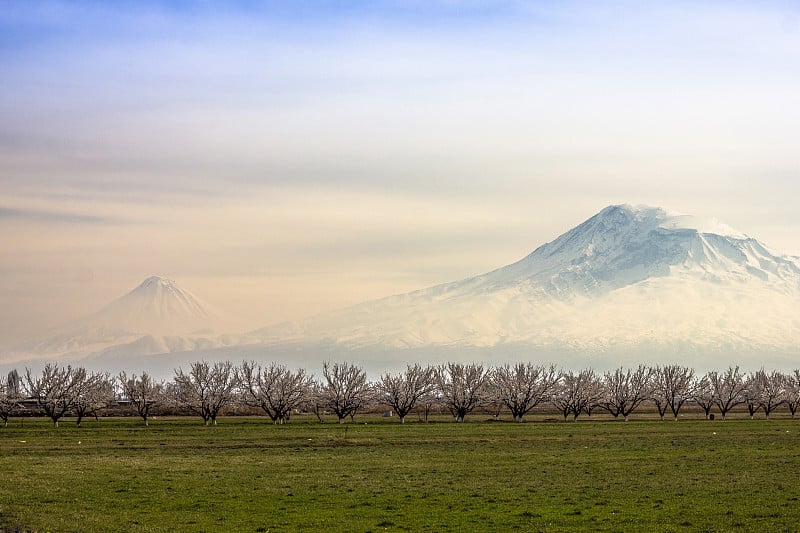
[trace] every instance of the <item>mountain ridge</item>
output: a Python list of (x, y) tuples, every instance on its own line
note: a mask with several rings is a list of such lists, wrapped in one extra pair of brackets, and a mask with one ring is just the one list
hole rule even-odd
[[(760, 242), (717, 221), (670, 212), (665, 209), (625, 205), (610, 206), (516, 262), (484, 274), (362, 304), (303, 320), (265, 328), (249, 333), (251, 342), (326, 342), (360, 346), (420, 347), (426, 344), (490, 347), (513, 341), (541, 346), (571, 345), (578, 349), (594, 351), (652, 341), (666, 346), (698, 344), (707, 349), (722, 349), (728, 344), (770, 347), (769, 331), (777, 334), (780, 349), (797, 346), (798, 298), (800, 291), (800, 266), (790, 258), (776, 254)], [(676, 320), (675, 310), (682, 308), (687, 320)], [(783, 326), (777, 329), (765, 322), (765, 316)], [(611, 319), (625, 309), (625, 319)]]
[(658, 208), (623, 204), (608, 207), (517, 261), (484, 274), (367, 302), (300, 320), (273, 325), (243, 334), (215, 335), (205, 325), (214, 317), (208, 306), (167, 278), (150, 276), (132, 291), (95, 313), (22, 350), (17, 355), (120, 362), (143, 356), (219, 357), (236, 358), (238, 354), (277, 354), (289, 360), (317, 353), (358, 354), (363, 357), (404, 359), (426, 353), (495, 353), (504, 357), (513, 352), (558, 353), (560, 358), (580, 357), (589, 361), (642, 353), (659, 360), (722, 356), (729, 354), (795, 354), (800, 343), (800, 264), (796, 258), (776, 253), (759, 241), (712, 218), (694, 217)]

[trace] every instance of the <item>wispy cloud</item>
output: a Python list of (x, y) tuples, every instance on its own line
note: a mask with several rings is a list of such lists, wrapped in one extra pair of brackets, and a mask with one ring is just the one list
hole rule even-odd
[(0, 223), (4, 220), (17, 220), (51, 224), (66, 224), (111, 225), (111, 226), (124, 224), (127, 222), (118, 218), (99, 216), (78, 214), (18, 208), (12, 208), (0, 206)]

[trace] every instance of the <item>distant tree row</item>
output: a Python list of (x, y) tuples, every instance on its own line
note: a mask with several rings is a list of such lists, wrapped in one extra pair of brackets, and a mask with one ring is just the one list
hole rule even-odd
[(378, 409), (395, 411), (401, 424), (413, 410), (427, 418), (433, 408), (447, 410), (458, 423), (480, 406), (498, 417), (505, 411), (518, 423), (538, 405), (555, 410), (567, 421), (600, 409), (625, 420), (644, 404), (653, 406), (663, 421), (668, 412), (676, 421), (682, 408), (688, 404), (695, 404), (710, 418), (715, 407), (723, 419), (737, 406), (745, 406), (751, 418), (761, 410), (767, 419), (774, 410), (785, 405), (794, 419), (800, 400), (800, 370), (789, 373), (759, 371), (744, 375), (737, 366), (697, 376), (691, 368), (675, 365), (622, 368), (600, 374), (589, 368), (577, 372), (560, 370), (552, 366), (521, 363), (494, 367), (452, 362), (436, 366), (409, 365), (404, 372), (384, 373), (376, 382), (370, 382), (363, 368), (347, 362), (323, 363), (322, 379), (316, 379), (301, 369), (293, 371), (280, 364), (261, 365), (248, 361), (237, 367), (230, 362), (211, 364), (203, 361), (192, 363), (188, 371), (179, 368), (170, 382), (156, 381), (150, 375), (91, 373), (82, 368), (49, 364), (38, 374), (27, 368), (23, 377), (14, 369), (0, 385), (0, 417), (7, 426), (9, 417), (29, 412), (48, 416), (56, 428), (61, 417), (76, 416), (78, 427), (86, 416), (98, 417), (104, 410), (125, 405), (136, 412), (147, 426), (152, 410), (174, 414), (192, 414), (201, 417), (206, 425), (215, 424), (219, 413), (241, 407), (260, 410), (275, 424), (285, 424), (294, 412), (312, 412), (322, 423), (324, 414), (333, 413), (340, 424), (362, 411)]

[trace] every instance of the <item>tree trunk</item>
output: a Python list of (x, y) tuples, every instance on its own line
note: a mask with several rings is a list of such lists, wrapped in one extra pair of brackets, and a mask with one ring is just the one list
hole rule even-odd
[(401, 424), (404, 424), (405, 422), (405, 416), (400, 416), (400, 418), (399, 419)]
[(147, 414), (143, 416), (144, 426), (147, 427), (148, 427), (149, 423)]
[(345, 419), (344, 417), (340, 417), (339, 419), (338, 417), (338, 422), (339, 424), (343, 424), (345, 423)]
[(628, 422), (629, 418), (628, 415), (624, 415), (624, 422)]
[(58, 419), (54, 419), (54, 428), (58, 428), (59, 427), (58, 423)]

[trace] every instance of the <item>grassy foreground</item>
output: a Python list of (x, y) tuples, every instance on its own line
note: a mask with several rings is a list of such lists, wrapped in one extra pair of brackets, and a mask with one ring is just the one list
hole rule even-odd
[(55, 430), (42, 420), (13, 420), (0, 434), (0, 530), (81, 531), (539, 531), (792, 531), (800, 524), (800, 421), (729, 420), (664, 422), (488, 423), (478, 414), (462, 425), (447, 421), (399, 425), (395, 419), (365, 418), (344, 426), (299, 419), (286, 426), (273, 426), (263, 419), (226, 418), (216, 427), (203, 427), (198, 419), (157, 420), (147, 429), (134, 419), (106, 419), (76, 428), (67, 422)]

